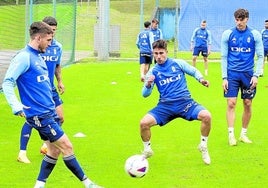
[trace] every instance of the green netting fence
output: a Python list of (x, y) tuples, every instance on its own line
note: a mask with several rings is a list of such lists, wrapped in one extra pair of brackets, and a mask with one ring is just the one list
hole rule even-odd
[(28, 30), (30, 24), (35, 21), (40, 21), (46, 16), (52, 16), (56, 18), (58, 22), (58, 29), (56, 35), (56, 39), (62, 43), (63, 47), (63, 60), (62, 64), (66, 65), (74, 62), (75, 43), (76, 29), (76, 8), (77, 0), (5, 0), (0, 2), (0, 13), (1, 11), (0, 20), (1, 25), (0, 30), (0, 61), (4, 59), (9, 59), (10, 54), (14, 53), (25, 46), (29, 39), (29, 35)]

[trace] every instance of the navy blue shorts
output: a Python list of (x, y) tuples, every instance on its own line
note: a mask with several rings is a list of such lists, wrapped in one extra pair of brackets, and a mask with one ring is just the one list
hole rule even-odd
[(264, 49), (264, 57), (267, 57), (268, 55), (268, 49)]
[(253, 75), (253, 72), (242, 72), (232, 71), (228, 71), (227, 75), (228, 85), (228, 91), (224, 93), (224, 97), (228, 98), (231, 97), (237, 97), (240, 89), (241, 91), (241, 99), (252, 99), (255, 97), (256, 93), (256, 88), (252, 89), (250, 89), (251, 84), (250, 83), (251, 79)]
[(63, 104), (63, 102), (60, 97), (58, 91), (57, 92), (56, 88), (52, 90), (53, 100), (55, 103), (55, 107), (59, 106), (59, 105)]
[(194, 47), (193, 54), (195, 56), (199, 56), (199, 55), (201, 51), (201, 55), (204, 57), (208, 57), (208, 48), (206, 47)]
[(152, 54), (148, 53), (140, 53), (140, 64), (152, 64)]
[(205, 110), (205, 108), (201, 105), (196, 102), (191, 98), (186, 98), (181, 100), (166, 102), (159, 102), (156, 107), (149, 111), (148, 113), (154, 117), (155, 118), (158, 125), (162, 126), (166, 124), (172, 120), (176, 118), (182, 118), (189, 121), (196, 120), (198, 119), (198, 115), (201, 110)]
[(51, 113), (47, 113), (37, 116), (36, 116), (29, 118), (26, 119), (28, 124), (32, 127), (36, 129), (39, 133), (40, 136), (42, 140), (48, 140), (51, 142), (57, 141), (62, 135), (63, 137), (64, 132), (60, 126), (59, 121), (59, 119), (55, 112), (49, 112)]

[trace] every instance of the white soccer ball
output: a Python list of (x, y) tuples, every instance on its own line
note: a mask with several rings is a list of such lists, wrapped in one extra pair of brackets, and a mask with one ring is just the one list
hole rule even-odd
[(142, 155), (133, 155), (126, 160), (125, 165), (125, 169), (126, 173), (132, 177), (136, 178), (140, 178), (144, 176), (145, 176), (149, 169), (149, 164), (147, 159)]

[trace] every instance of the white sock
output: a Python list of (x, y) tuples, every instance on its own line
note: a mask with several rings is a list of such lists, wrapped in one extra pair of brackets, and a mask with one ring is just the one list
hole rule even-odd
[(234, 127), (228, 127), (228, 130), (229, 136), (234, 136)]
[(87, 178), (86, 179), (82, 181), (82, 182), (86, 188), (93, 182)]
[(207, 145), (208, 137), (206, 136), (202, 136), (201, 134), (201, 138), (200, 145), (206, 147), (207, 147)]
[(45, 186), (45, 182), (37, 180), (35, 185), (34, 188), (43, 188)]
[(19, 154), (21, 155), (22, 154), (26, 154), (26, 150), (20, 150)]
[(241, 136), (245, 136), (247, 133), (247, 129), (246, 128), (242, 128), (241, 131)]
[(151, 149), (151, 145), (150, 141), (146, 141), (148, 142), (143, 142), (144, 146), (144, 150)]

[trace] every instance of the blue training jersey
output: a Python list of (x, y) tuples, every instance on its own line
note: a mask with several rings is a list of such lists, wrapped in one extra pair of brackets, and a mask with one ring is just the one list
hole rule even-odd
[(145, 98), (146, 97), (150, 95), (155, 85), (157, 86), (160, 96), (159, 100), (162, 102), (169, 101), (173, 101), (178, 100), (184, 98), (188, 98), (192, 97), (187, 87), (187, 84), (186, 77), (185, 73), (193, 77), (197, 80), (199, 81), (203, 77), (199, 70), (198, 70), (194, 67), (190, 65), (185, 61), (181, 59), (173, 59), (167, 58), (167, 59), (164, 64), (157, 64), (149, 70), (149, 71), (146, 76), (147, 79), (150, 75), (155, 75), (155, 79), (154, 82), (150, 88), (146, 88), (146, 80), (142, 90), (142, 94)]
[(201, 28), (199, 27), (194, 30), (191, 38), (191, 42), (194, 43), (195, 48), (196, 47), (208, 47), (209, 44), (210, 46), (212, 41), (211, 36), (211, 32), (205, 28)]
[(264, 49), (267, 50), (268, 50), (268, 29), (263, 29), (261, 32), (263, 43)]
[(54, 78), (56, 66), (60, 66), (62, 54), (62, 46), (57, 40), (53, 39), (51, 45), (47, 48), (45, 53), (41, 54), (42, 57), (45, 61), (48, 69), (48, 73), (51, 84), (53, 89), (55, 89), (54, 82)]
[[(248, 27), (242, 31), (238, 30), (235, 26), (235, 28), (229, 29), (223, 32), (221, 42), (221, 54), (222, 58), (221, 62), (222, 70), (222, 78), (227, 78), (227, 69), (230, 70), (240, 72), (248, 72), (253, 71), (255, 76), (260, 76), (263, 62), (264, 53), (262, 40), (261, 35), (257, 30)], [(254, 58), (255, 52), (258, 58), (256, 65), (256, 71), (254, 72)]]
[(158, 40), (163, 38), (162, 31), (158, 28), (153, 29), (155, 28), (151, 28), (151, 32), (153, 33), (154, 41)]
[(144, 53), (151, 54), (152, 52), (153, 35), (154, 34), (147, 29), (139, 33), (137, 37), (136, 44), (140, 51), (140, 53)]
[[(2, 85), (5, 96), (12, 109), (13, 113), (16, 114), (23, 110), (27, 118), (46, 113), (54, 111), (55, 107), (54, 102), (52, 98), (52, 90), (49, 78), (48, 77), (48, 72), (47, 67), (44, 61), (40, 55), (40, 52), (27, 45), (24, 49), (19, 52), (11, 61), (11, 63), (7, 71)], [(17, 98), (14, 89), (16, 83), (18, 88), (20, 97), (20, 102)], [(24, 105), (28, 108), (23, 108)]]

